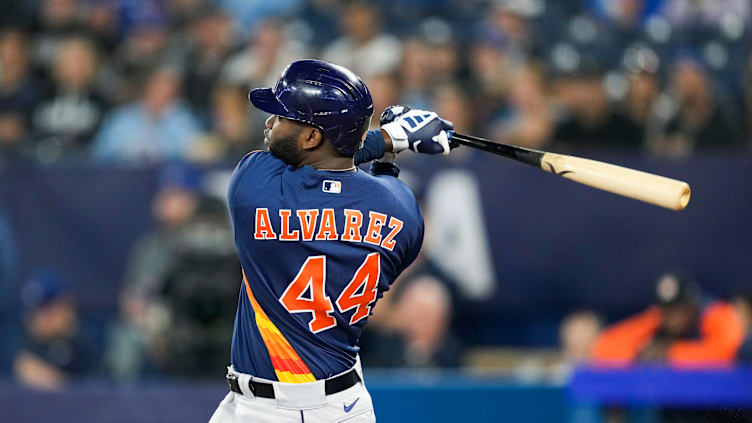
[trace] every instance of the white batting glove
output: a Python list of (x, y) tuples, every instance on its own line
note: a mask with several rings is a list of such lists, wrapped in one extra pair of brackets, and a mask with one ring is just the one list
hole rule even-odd
[(451, 149), (459, 145), (451, 141), (453, 124), (439, 117), (435, 112), (414, 109), (404, 106), (390, 106), (382, 114), (380, 119), (381, 127), (389, 136), (392, 142), (392, 152), (397, 153), (406, 149), (425, 154), (441, 154), (448, 155)]

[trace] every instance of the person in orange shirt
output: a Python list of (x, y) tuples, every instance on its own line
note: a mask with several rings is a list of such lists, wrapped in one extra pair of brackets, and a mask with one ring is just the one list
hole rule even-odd
[(604, 331), (597, 340), (593, 349), (593, 361), (602, 364), (627, 365), (636, 362), (665, 362), (676, 366), (727, 365), (733, 362), (744, 338), (744, 330), (740, 317), (732, 305), (726, 302), (705, 298), (697, 284), (690, 278), (679, 273), (666, 273), (659, 278), (656, 287), (656, 304), (639, 314), (617, 323)]

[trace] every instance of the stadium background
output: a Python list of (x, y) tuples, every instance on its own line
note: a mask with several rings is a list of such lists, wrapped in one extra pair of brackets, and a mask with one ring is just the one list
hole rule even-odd
[[(743, 0), (571, 0), (489, 1), (479, 0), (285, 1), (182, 0), (18, 0), (0, 4), (0, 321), (4, 342), (0, 343), (0, 421), (206, 421), (225, 390), (222, 379), (238, 285), (222, 204), (224, 184), (237, 158), (262, 144), (263, 116), (246, 103), (248, 88), (271, 85), (286, 64), (298, 58), (321, 57), (353, 68), (372, 89), (378, 114), (388, 104), (406, 104), (438, 111), (463, 132), (531, 147), (580, 155), (686, 180), (694, 193), (688, 209), (678, 214), (580, 186), (483, 153), (461, 149), (448, 158), (400, 156), (405, 178), (422, 202), (428, 226), (423, 258), (413, 274), (399, 282), (364, 340), (364, 358), (380, 421), (453, 421), (459, 416), (480, 421), (600, 421), (599, 401), (571, 387), (571, 370), (587, 358), (571, 356), (561, 332), (567, 316), (584, 311), (606, 324), (643, 309), (653, 301), (655, 280), (664, 270), (680, 268), (694, 276), (710, 295), (726, 300), (749, 291), (750, 222), (750, 126), (752, 122), (752, 56), (750, 50), (750, 2)], [(49, 297), (72, 299), (81, 354), (66, 358), (68, 379), (44, 390), (19, 382), (17, 356), (28, 347), (28, 315), (44, 305), (24, 292), (39, 287)], [(160, 199), (175, 191), (187, 195), (174, 207), (192, 210), (176, 237), (159, 218)], [(626, 391), (633, 421), (655, 421), (661, 393), (646, 398)], [(421, 339), (421, 330), (442, 332), (436, 354), (427, 358), (410, 352), (410, 338)], [(736, 398), (709, 393), (713, 407), (751, 407), (749, 395)], [(410, 309), (426, 311), (428, 328), (407, 327)], [(694, 381), (711, 389), (729, 382), (712, 374)], [(401, 304), (417, 295), (437, 299), (441, 306)], [(171, 257), (165, 268), (142, 257)], [(439, 285), (408, 283), (427, 277)], [(690, 393), (677, 403), (696, 402)]]

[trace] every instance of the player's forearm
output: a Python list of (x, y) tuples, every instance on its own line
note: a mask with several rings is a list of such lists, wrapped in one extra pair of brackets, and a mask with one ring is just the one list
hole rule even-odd
[(367, 132), (366, 138), (361, 149), (356, 152), (354, 156), (354, 161), (356, 165), (382, 158), (384, 154), (391, 151), (392, 146), (391, 141), (388, 137), (384, 135), (384, 131), (378, 130), (371, 130)]
[(398, 177), (399, 173), (399, 169), (394, 164), (394, 158), (395, 154), (391, 152), (392, 145), (388, 135), (385, 135), (384, 131), (376, 130), (371, 130), (367, 132), (366, 138), (361, 149), (356, 152), (354, 156), (354, 162), (356, 166), (367, 162), (372, 162), (371, 167), (371, 175), (388, 175)]

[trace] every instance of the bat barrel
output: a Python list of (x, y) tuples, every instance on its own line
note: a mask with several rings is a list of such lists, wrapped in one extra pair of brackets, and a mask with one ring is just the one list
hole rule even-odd
[(685, 182), (602, 162), (576, 157), (551, 153), (546, 153), (541, 160), (541, 169), (574, 181), (596, 188), (674, 210), (683, 210), (689, 203), (691, 192), (689, 185)]

